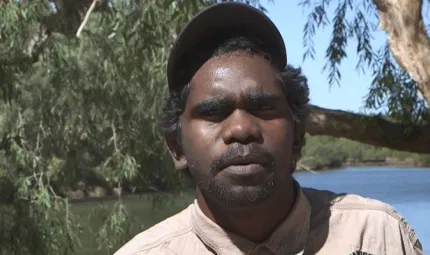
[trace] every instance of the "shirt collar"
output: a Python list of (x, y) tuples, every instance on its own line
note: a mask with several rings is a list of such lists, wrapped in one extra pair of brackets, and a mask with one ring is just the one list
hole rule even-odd
[(279, 225), (266, 241), (258, 244), (227, 231), (223, 229), (208, 218), (204, 214), (199, 207), (195, 199), (191, 212), (193, 228), (195, 232), (204, 243), (218, 254), (249, 254), (251, 251), (260, 247), (269, 249), (276, 254), (302, 254), (305, 247), (310, 226), (311, 208), (310, 204), (303, 192), (299, 184), (295, 182), (297, 198), (292, 210), (285, 220)]

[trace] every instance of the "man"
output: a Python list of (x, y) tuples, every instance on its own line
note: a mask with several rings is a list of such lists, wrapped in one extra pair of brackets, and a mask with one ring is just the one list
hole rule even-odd
[(422, 254), (421, 245), (411, 227), (387, 205), (381, 202), (354, 195), (339, 194), (300, 187), (292, 176), (304, 142), (304, 125), (308, 110), (308, 91), (307, 82), (300, 70), (287, 66), (286, 51), (281, 35), (275, 26), (263, 13), (245, 4), (227, 2), (214, 5), (199, 13), (184, 29), (175, 42), (168, 63), (167, 75), (170, 93), (161, 123), (161, 127), (176, 168), (187, 173), (196, 185), (196, 200), (188, 208), (138, 235), (119, 250), (115, 255), (180, 254), (217, 254), (222, 255), (245, 254), (337, 254), (341, 255), (358, 254), (391, 255), (410, 254)]

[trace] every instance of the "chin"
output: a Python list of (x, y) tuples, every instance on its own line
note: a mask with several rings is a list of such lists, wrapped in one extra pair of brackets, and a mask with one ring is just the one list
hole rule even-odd
[(275, 192), (275, 187), (273, 182), (262, 185), (250, 186), (243, 186), (235, 185), (237, 186), (225, 185), (225, 186), (218, 183), (218, 185), (210, 185), (210, 188), (206, 190), (207, 195), (216, 203), (222, 206), (229, 208), (235, 208), (254, 207), (259, 205), (263, 203), (273, 196)]

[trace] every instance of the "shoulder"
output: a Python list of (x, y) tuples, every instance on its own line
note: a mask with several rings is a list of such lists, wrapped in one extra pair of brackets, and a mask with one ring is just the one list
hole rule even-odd
[[(336, 193), (329, 191), (308, 188), (304, 188), (303, 192), (308, 199), (312, 207), (312, 212), (320, 222), (323, 218), (330, 219), (327, 221), (332, 228), (341, 228), (351, 233), (351, 229), (355, 229), (357, 233), (373, 233), (376, 239), (380, 239), (381, 235), (385, 237), (386, 241), (394, 245), (399, 246), (406, 250), (412, 251), (406, 254), (422, 254), (422, 247), (414, 230), (408, 223), (391, 205), (375, 199), (360, 196), (354, 194)], [(337, 231), (343, 232), (341, 229)]]
[(321, 190), (310, 188), (303, 188), (303, 192), (308, 199), (311, 204), (318, 206), (327, 207), (331, 210), (342, 210), (351, 211), (349, 210), (378, 211), (396, 218), (400, 217), (395, 211), (391, 205), (375, 199), (369, 198), (354, 194), (344, 193), (336, 193), (326, 190)]
[(171, 242), (186, 235), (192, 231), (190, 209), (191, 205), (189, 207), (146, 230), (138, 234), (118, 250), (114, 255), (128, 255), (159, 254), (160, 250), (162, 245), (162, 254), (176, 254), (174, 251), (163, 245), (168, 242)]
[(328, 208), (331, 211), (362, 211), (368, 213), (374, 212), (382, 214), (392, 218), (397, 221), (400, 221), (402, 218), (394, 209), (391, 205), (375, 199), (369, 198), (354, 194), (344, 193), (336, 193), (329, 191), (325, 190), (321, 190), (309, 188), (303, 188), (303, 192), (311, 204), (312, 206)]

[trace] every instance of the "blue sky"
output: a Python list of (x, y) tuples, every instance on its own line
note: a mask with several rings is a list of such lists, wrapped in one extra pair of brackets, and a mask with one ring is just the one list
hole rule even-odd
[[(277, 26), (283, 37), (286, 45), (288, 60), (289, 63), (295, 66), (300, 66), (307, 77), (309, 82), (311, 103), (325, 108), (338, 109), (359, 112), (364, 112), (364, 98), (368, 92), (372, 77), (370, 71), (363, 73), (356, 70), (357, 59), (356, 48), (356, 43), (352, 41), (348, 44), (347, 53), (348, 58), (344, 60), (341, 67), (342, 78), (340, 82), (341, 86), (335, 85), (330, 88), (328, 81), (328, 73), (322, 70), (326, 62), (325, 57), (325, 52), (331, 37), (331, 27), (328, 27), (324, 30), (317, 30), (314, 40), (316, 54), (314, 60), (310, 58), (302, 61), (305, 50), (303, 46), (303, 28), (306, 22), (309, 10), (297, 5), (299, 0), (275, 0), (273, 4), (269, 3), (264, 5), (268, 11), (268, 15)], [(380, 31), (375, 31), (373, 45), (379, 47), (386, 41), (386, 36), (384, 32)], [(333, 11), (336, 6), (329, 8)], [(333, 17), (329, 15), (329, 20)]]

